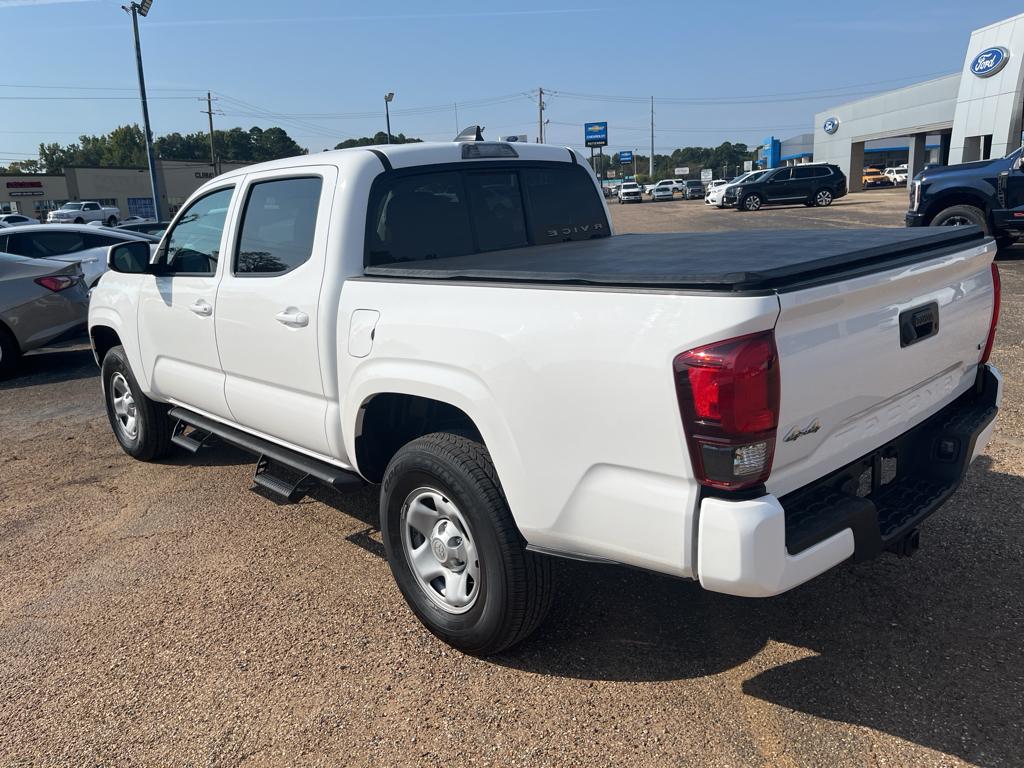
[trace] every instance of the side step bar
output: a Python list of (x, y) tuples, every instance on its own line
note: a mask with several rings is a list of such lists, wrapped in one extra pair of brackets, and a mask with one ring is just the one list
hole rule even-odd
[[(283, 496), (290, 501), (298, 500), (304, 493), (300, 494), (307, 480), (315, 480), (341, 491), (355, 490), (365, 485), (365, 481), (355, 473), (313, 458), (213, 420), (180, 407), (174, 407), (169, 412), (169, 417), (177, 420), (172, 437), (172, 442), (194, 453), (213, 436), (258, 456), (259, 460), (254, 481), (263, 488)], [(271, 462), (284, 466), (300, 475), (301, 481), (294, 483), (277, 477), (267, 472)], [(192, 426), (195, 431), (188, 435), (184, 434), (185, 426)]]

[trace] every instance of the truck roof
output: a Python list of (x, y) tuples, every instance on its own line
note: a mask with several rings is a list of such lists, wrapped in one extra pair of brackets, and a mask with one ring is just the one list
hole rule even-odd
[[(559, 162), (583, 162), (582, 157), (569, 147), (543, 144), (493, 142), (454, 142), (422, 142), (402, 144), (378, 145), (332, 150), (280, 159), (234, 169), (216, 178), (223, 179), (260, 171), (312, 165), (340, 165), (346, 157), (351, 159), (353, 155), (384, 157), (393, 168), (403, 168), (424, 165), (463, 162), (462, 147), (466, 144), (489, 145), (500, 144), (514, 149), (520, 160)], [(499, 157), (494, 160), (510, 161), (516, 158)], [(488, 159), (476, 159), (471, 162), (488, 162)]]

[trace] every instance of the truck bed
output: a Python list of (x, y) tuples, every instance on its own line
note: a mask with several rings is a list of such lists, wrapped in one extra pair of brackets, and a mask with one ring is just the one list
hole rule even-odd
[(456, 257), (399, 262), (365, 268), (364, 274), (371, 277), (425, 280), (541, 283), (740, 292), (779, 291), (835, 280), (839, 275), (864, 274), (931, 258), (943, 252), (980, 244), (985, 239), (982, 230), (975, 226), (911, 229), (884, 228), (839, 230), (768, 230), (737, 232), (643, 234), (627, 234), (589, 240), (519, 248)]

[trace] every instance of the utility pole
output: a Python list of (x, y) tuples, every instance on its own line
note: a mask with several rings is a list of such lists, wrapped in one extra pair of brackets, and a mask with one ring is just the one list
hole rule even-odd
[(208, 91), (206, 99), (207, 105), (205, 112), (208, 117), (209, 132), (210, 152), (210, 159), (214, 174), (218, 175), (217, 165), (215, 151), (214, 137), (212, 101), (211, 93)]
[(649, 171), (650, 181), (654, 182), (654, 155), (655, 151), (654, 136), (654, 98), (652, 95), (651, 100), (651, 151), (649, 167)]
[(122, 6), (122, 9), (129, 13), (132, 19), (139, 88), (143, 114), (147, 158), (151, 181), (151, 190), (155, 216), (158, 221), (164, 220), (159, 192), (151, 126), (149, 116), (140, 43), (138, 21), (138, 14), (141, 10), (142, 15), (146, 16), (152, 4), (152, 0), (142, 0), (141, 4), (133, 2), (128, 6)]
[(545, 138), (544, 135), (544, 121), (543, 114), (545, 106), (543, 99), (544, 93), (543, 88), (539, 88), (538, 103), (538, 131), (539, 143), (544, 143)]
[(458, 110), (457, 103), (454, 103), (454, 111), (456, 126), (456, 135), (460, 135), (459, 134), (461, 130), (458, 115)]

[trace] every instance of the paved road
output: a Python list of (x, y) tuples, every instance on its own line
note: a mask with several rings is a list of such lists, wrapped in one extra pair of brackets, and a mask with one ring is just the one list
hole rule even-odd
[[(372, 490), (346, 497), (324, 491), (298, 505), (279, 506), (249, 491), (252, 459), (227, 447), (151, 465), (133, 462), (117, 449), (101, 410), (96, 372), (87, 350), (74, 347), (29, 356), (24, 373), (0, 387), (0, 765), (102, 765), (263, 766), (282, 765), (705, 766), (1020, 765), (1024, 754), (1024, 611), (1024, 540), (1022, 448), (1024, 441), (1024, 268), (1010, 257), (1004, 264), (1004, 316), (994, 358), (1008, 378), (1006, 400), (994, 442), (951, 502), (925, 525), (922, 550), (911, 560), (884, 559), (834, 571), (776, 600), (754, 601), (704, 593), (696, 584), (625, 569), (558, 562), (560, 588), (551, 617), (532, 639), (499, 658), (483, 661), (455, 653), (421, 629), (404, 605), (381, 556)], [(828, 209), (789, 208), (749, 214), (706, 210), (698, 201), (611, 207), (620, 230), (899, 224), (903, 193), (853, 195)]]

